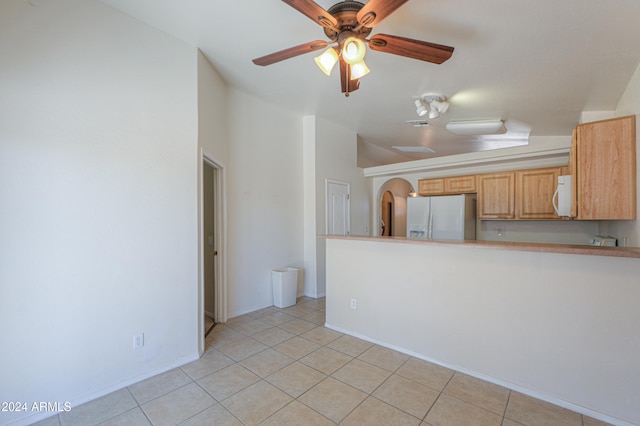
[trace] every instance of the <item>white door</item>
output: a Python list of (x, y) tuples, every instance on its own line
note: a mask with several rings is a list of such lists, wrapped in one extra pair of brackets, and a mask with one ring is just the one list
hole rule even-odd
[(327, 208), (326, 215), (326, 233), (329, 235), (350, 235), (350, 183), (327, 179), (326, 184), (326, 204)]
[(432, 233), (431, 238), (435, 239), (454, 240), (463, 240), (463, 224), (462, 220), (464, 217), (464, 196), (459, 196), (445, 196), (433, 197), (432, 202)]
[(432, 197), (407, 197), (407, 205), (406, 222), (407, 226), (406, 235), (408, 238), (421, 239), (427, 239), (431, 237), (429, 234), (429, 230), (431, 210), (431, 201)]
[[(199, 306), (202, 316), (198, 315), (201, 320), (205, 316), (209, 316), (217, 323), (223, 323), (227, 321), (226, 283), (224, 270), (225, 266), (225, 255), (224, 250), (227, 246), (224, 233), (225, 225), (223, 212), (225, 199), (224, 192), (224, 169), (217, 163), (203, 155), (203, 161), (201, 191), (202, 202), (201, 235), (202, 241), (199, 271), (203, 286), (199, 299)], [(204, 352), (204, 338), (201, 345)]]

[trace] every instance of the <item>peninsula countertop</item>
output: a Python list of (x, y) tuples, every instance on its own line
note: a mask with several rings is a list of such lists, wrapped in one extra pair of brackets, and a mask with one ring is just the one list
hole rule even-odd
[(617, 257), (630, 258), (640, 258), (640, 248), (632, 247), (608, 247), (584, 245), (574, 245), (539, 243), (517, 242), (490, 241), (470, 240), (461, 241), (439, 240), (411, 239), (403, 237), (383, 237), (361, 236), (353, 235), (349, 236), (337, 235), (319, 235), (320, 238), (331, 239), (343, 239), (384, 242), (403, 244), (428, 244), (437, 245), (456, 246), (473, 249), (491, 249), (556, 253), (582, 255)]

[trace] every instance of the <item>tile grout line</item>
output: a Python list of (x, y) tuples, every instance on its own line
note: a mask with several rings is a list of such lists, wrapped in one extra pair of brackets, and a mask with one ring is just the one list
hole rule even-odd
[[(420, 359), (408, 355), (398, 366), (391, 370), (383, 367), (373, 362), (378, 360), (373, 358), (367, 360), (360, 358), (368, 351), (380, 345), (372, 344), (368, 345), (366, 349), (354, 355), (355, 351), (348, 350), (348, 346), (342, 346), (342, 350), (330, 347), (334, 342), (344, 337), (354, 337), (347, 334), (338, 332), (337, 336), (325, 341), (331, 335), (322, 333), (321, 330), (326, 330), (325, 324), (318, 324), (318, 315), (322, 314), (326, 317), (326, 305), (321, 306), (316, 303), (314, 309), (303, 304), (312, 303), (319, 299), (311, 299), (300, 303), (296, 310), (286, 308), (282, 309), (271, 306), (254, 312), (244, 314), (234, 318), (224, 324), (215, 324), (217, 331), (210, 329), (205, 337), (205, 347), (202, 356), (193, 362), (203, 359), (207, 352), (214, 351), (229, 359), (231, 363), (208, 373), (196, 380), (183, 369), (186, 365), (175, 367), (187, 378), (186, 382), (175, 388), (155, 396), (141, 405), (131, 389), (132, 384), (126, 387), (128, 394), (135, 402), (136, 406), (103, 420), (102, 424), (138, 408), (150, 424), (155, 426), (143, 408), (144, 405), (185, 387), (194, 384), (202, 391), (212, 399), (212, 404), (196, 413), (191, 413), (188, 418), (181, 420), (179, 424), (186, 422), (200, 415), (204, 412), (218, 405), (229, 415), (242, 424), (246, 424), (239, 417), (224, 406), (222, 402), (261, 382), (279, 390), (292, 399), (260, 422), (261, 423), (268, 420), (296, 402), (306, 407), (314, 413), (334, 423), (334, 421), (321, 412), (300, 400), (305, 395), (330, 378), (340, 383), (364, 394), (364, 398), (346, 413), (337, 423), (343, 422), (364, 404), (370, 398), (393, 408), (427, 425), (426, 419), (444, 395), (455, 400), (500, 417), (502, 425), (506, 421), (515, 421), (505, 416), (513, 397), (513, 391), (505, 387), (508, 391), (505, 404), (501, 415), (481, 405), (482, 401), (475, 399), (467, 401), (468, 397), (463, 399), (445, 392), (447, 388), (451, 385), (457, 374), (465, 374), (451, 369), (452, 373), (440, 390), (418, 380), (420, 378), (408, 370), (402, 374), (398, 372), (413, 359)], [(393, 403), (378, 398), (373, 394), (395, 377), (400, 378), (436, 391), (437, 396), (427, 409), (426, 413), (421, 419)], [(220, 401), (204, 388), (199, 382), (210, 376), (233, 366), (240, 367), (258, 378), (258, 380), (235, 391)], [(280, 372), (295, 363), (299, 363), (304, 366), (323, 375), (322, 379), (296, 397), (290, 394), (284, 389), (270, 382), (268, 378)], [(344, 375), (342, 379), (333, 376), (356, 360), (360, 362), (383, 370), (389, 374), (370, 391), (361, 389), (349, 383), (349, 375)], [(309, 365), (301, 360), (322, 349), (327, 349), (346, 356), (348, 360), (329, 374), (321, 370), (322, 365), (313, 362)], [(242, 363), (250, 358), (263, 353), (269, 350), (274, 351), (291, 360), (287, 365), (270, 364), (278, 368), (274, 371), (263, 369), (254, 371)], [(298, 337), (307, 342), (317, 346), (313, 350), (301, 356), (293, 357), (275, 347)], [(243, 338), (252, 345), (257, 344), (265, 347), (247, 356), (243, 355), (252, 351), (237, 350), (236, 356), (244, 356), (237, 360), (226, 353), (224, 348)], [(255, 336), (271, 330), (287, 333), (292, 336), (275, 343), (266, 343), (259, 340)], [(267, 317), (277, 314), (281, 314), (292, 317), (283, 322), (272, 323)], [(222, 343), (215, 346), (216, 333), (221, 333)], [(585, 426), (585, 416), (580, 413), (580, 425)], [(206, 372), (208, 364), (199, 365), (200, 371)], [(304, 325), (298, 326), (298, 321), (309, 323), (309, 329)], [(286, 329), (281, 326), (293, 322), (297, 322)], [(63, 425), (62, 420), (59, 414), (57, 416), (58, 424)], [(379, 363), (390, 364), (382, 358)], [(265, 371), (264, 377), (256, 371)], [(452, 387), (451, 392), (458, 394)], [(315, 335), (310, 332), (318, 330)], [(255, 328), (261, 329), (254, 333)], [(207, 338), (212, 340), (207, 344)], [(253, 364), (257, 369), (259, 364)], [(164, 386), (158, 388), (164, 391)]]
[[(195, 414), (179, 423), (179, 425), (184, 423), (206, 411), (210, 409), (216, 405), (216, 404), (221, 406), (231, 415), (241, 423), (245, 423), (239, 419), (230, 411), (226, 409), (222, 403), (222, 401), (219, 401), (205, 389), (196, 381), (193, 382), (216, 402), (212, 405), (196, 413)], [(236, 394), (237, 392), (232, 395), (228, 396), (230, 397)]]

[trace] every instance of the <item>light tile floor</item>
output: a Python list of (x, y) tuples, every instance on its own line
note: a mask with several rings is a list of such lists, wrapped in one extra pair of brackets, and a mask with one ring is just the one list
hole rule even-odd
[(597, 426), (604, 423), (516, 392), (422, 360), (325, 328), (325, 300), (302, 297), (294, 306), (283, 309), (272, 307), (229, 320), (226, 324), (216, 325), (206, 338), (206, 351), (201, 359), (120, 390), (39, 423), (39, 425), (259, 425), (456, 425), (503, 425)]

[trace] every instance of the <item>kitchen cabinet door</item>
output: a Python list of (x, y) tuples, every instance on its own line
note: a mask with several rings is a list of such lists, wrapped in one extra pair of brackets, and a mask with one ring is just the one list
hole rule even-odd
[(437, 178), (433, 179), (422, 179), (418, 181), (418, 195), (422, 196), (441, 195), (444, 193), (444, 178)]
[(577, 129), (574, 129), (572, 133), (572, 141), (569, 159), (568, 172), (572, 176), (571, 183), (571, 213), (570, 211), (571, 218), (577, 218), (577, 152)]
[(636, 144), (635, 115), (613, 119), (577, 125), (575, 159), (576, 157), (577, 218), (581, 220), (636, 220)]
[(481, 175), (477, 176), (478, 194), (478, 215), (479, 219), (515, 219), (515, 172), (508, 172), (506, 173), (497, 173)]
[(538, 220), (543, 219), (561, 219), (556, 213), (552, 203), (552, 198), (557, 186), (558, 177), (561, 173), (562, 167), (525, 170), (516, 171), (516, 215), (517, 219), (534, 219)]
[(440, 178), (423, 179), (418, 181), (418, 195), (425, 196), (452, 194), (463, 194), (476, 193), (476, 175), (470, 175), (468, 176), (459, 176)]
[(450, 194), (461, 194), (476, 193), (476, 175), (471, 175), (469, 176), (464, 176), (448, 177), (444, 179), (444, 189), (445, 193)]

